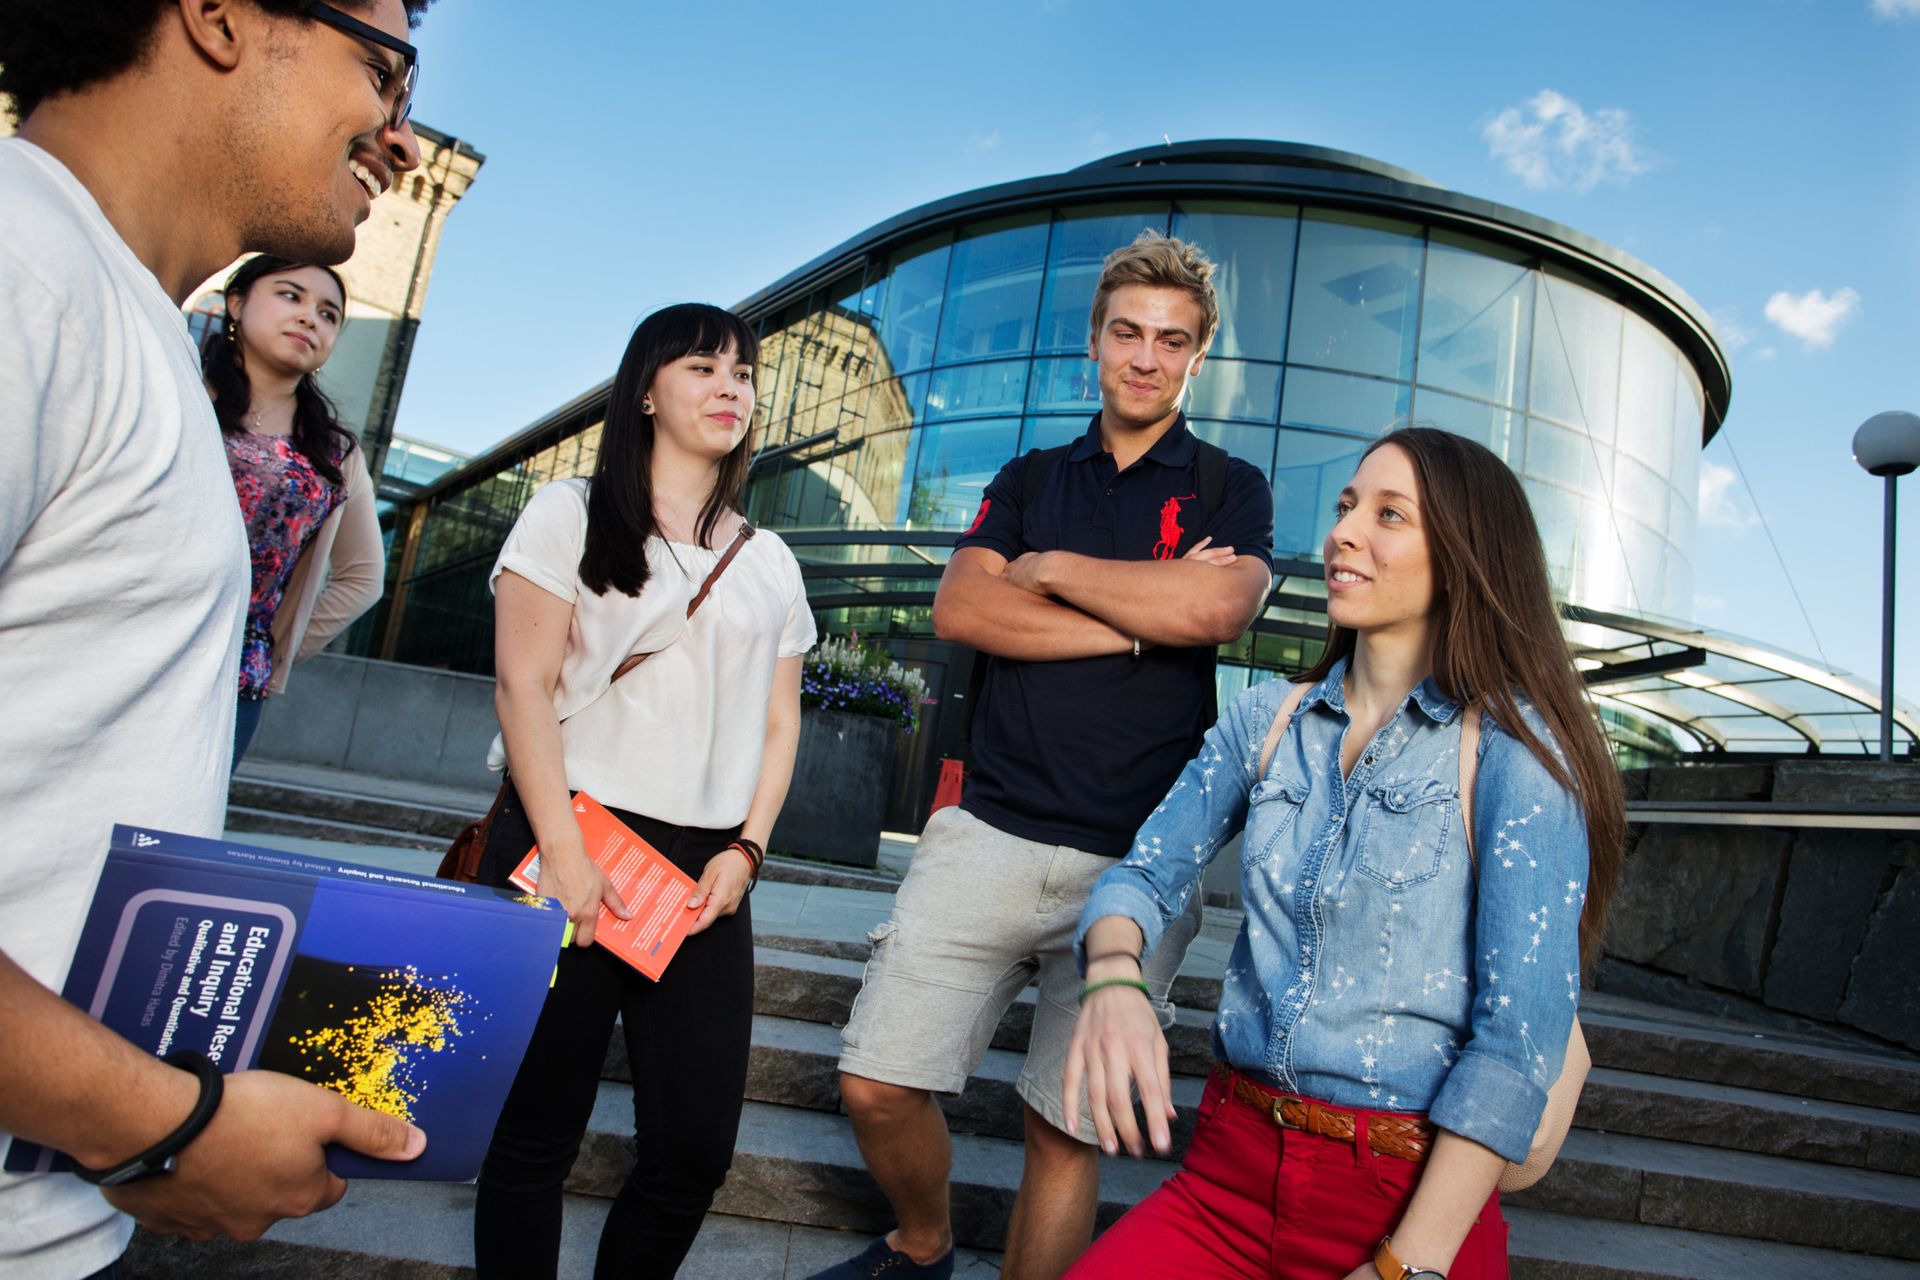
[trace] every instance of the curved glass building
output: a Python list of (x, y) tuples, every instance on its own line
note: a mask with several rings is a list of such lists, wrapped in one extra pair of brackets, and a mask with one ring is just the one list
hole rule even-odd
[[(936, 758), (957, 737), (968, 655), (932, 638), (929, 603), (954, 534), (970, 520), (986, 483), (1012, 455), (1081, 434), (1099, 398), (1087, 347), (1090, 300), (1104, 256), (1148, 227), (1199, 243), (1216, 262), (1223, 321), (1186, 405), (1194, 431), (1254, 464), (1274, 482), (1278, 587), (1252, 634), (1222, 652), (1223, 696), (1263, 672), (1297, 668), (1316, 656), (1325, 622), (1319, 555), (1334, 500), (1370, 440), (1408, 421), (1437, 425), (1486, 443), (1521, 475), (1540, 525), (1555, 586), (1617, 742), (1636, 755), (1766, 744), (1781, 717), (1707, 690), (1753, 674), (1703, 665), (1738, 661), (1671, 637), (1689, 633), (1699, 451), (1721, 424), (1731, 392), (1727, 363), (1700, 308), (1659, 272), (1598, 241), (1523, 212), (1444, 190), (1414, 174), (1356, 155), (1270, 141), (1209, 141), (1130, 151), (1060, 174), (968, 192), (900, 214), (831, 250), (740, 304), (762, 334), (750, 518), (781, 533), (800, 555), (823, 630), (887, 637), (898, 655), (921, 664), (942, 701), (897, 773), (899, 816), (918, 806)], [(487, 671), (492, 656), (485, 574), (507, 527), (538, 483), (591, 469), (608, 387), (603, 384), (428, 491), (412, 519), (383, 656)], [(1755, 744), (1710, 722), (1723, 714), (1768, 724)], [(1860, 703), (1833, 691), (1826, 714), (1860, 716)]]

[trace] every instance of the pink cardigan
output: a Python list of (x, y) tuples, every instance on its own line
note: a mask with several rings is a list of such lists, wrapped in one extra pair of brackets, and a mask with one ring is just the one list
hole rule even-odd
[(289, 577), (272, 625), (272, 673), (267, 691), (274, 694), (283, 693), (291, 666), (312, 656), (379, 600), (384, 588), (384, 557), (373, 486), (361, 448), (357, 447), (342, 461), (347, 483), (347, 499), (328, 516), (298, 558)]

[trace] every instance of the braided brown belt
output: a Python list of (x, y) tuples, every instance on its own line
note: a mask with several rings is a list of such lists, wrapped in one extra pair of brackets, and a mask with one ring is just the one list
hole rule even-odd
[[(1354, 1141), (1356, 1114), (1290, 1095), (1277, 1094), (1221, 1064), (1216, 1064), (1213, 1075), (1224, 1085), (1229, 1085), (1232, 1098), (1260, 1112), (1282, 1128), (1303, 1131), (1347, 1142)], [(1434, 1139), (1435, 1125), (1419, 1116), (1387, 1113), (1372, 1113), (1367, 1123), (1368, 1146), (1377, 1154), (1417, 1162), (1427, 1159)]]

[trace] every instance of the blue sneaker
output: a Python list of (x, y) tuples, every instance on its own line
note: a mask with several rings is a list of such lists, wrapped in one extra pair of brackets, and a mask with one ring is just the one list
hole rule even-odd
[(955, 1253), (951, 1247), (942, 1257), (931, 1263), (919, 1265), (909, 1256), (891, 1247), (884, 1236), (868, 1246), (860, 1255), (814, 1274), (808, 1280), (941, 1280), (949, 1280), (953, 1272)]

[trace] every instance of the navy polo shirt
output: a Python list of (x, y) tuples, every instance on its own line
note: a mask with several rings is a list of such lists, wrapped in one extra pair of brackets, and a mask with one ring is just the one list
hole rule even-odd
[[(963, 793), (962, 808), (1009, 835), (1115, 857), (1126, 854), (1137, 830), (1200, 744), (1213, 705), (1211, 647), (1154, 647), (1136, 659), (1130, 654), (1052, 661), (1021, 661), (992, 656), (972, 728), (973, 769)], [(1011, 560), (1027, 551), (1061, 550), (1113, 560), (1175, 559), (1205, 536), (1272, 565), (1273, 499), (1269, 481), (1249, 463), (1230, 457), (1219, 511), (1203, 511), (1197, 469), (1198, 443), (1181, 416), (1144, 456), (1122, 472), (1102, 444), (1097, 413), (1087, 433), (1055, 462), (1027, 510), (1021, 508), (1028, 454), (1009, 461), (986, 488), (978, 515), (955, 547), (985, 547)]]

